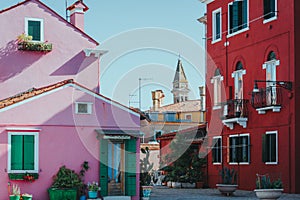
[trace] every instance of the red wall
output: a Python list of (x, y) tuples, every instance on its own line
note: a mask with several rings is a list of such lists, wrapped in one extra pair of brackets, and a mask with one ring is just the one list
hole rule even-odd
[[(207, 65), (207, 97), (206, 102), (207, 106), (208, 134), (210, 139), (209, 144), (211, 144), (212, 137), (218, 135), (223, 135), (222, 145), (227, 147), (227, 138), (229, 135), (246, 133), (250, 133), (250, 164), (244, 165), (230, 165), (230, 167), (236, 168), (239, 172), (238, 188), (251, 190), (255, 188), (255, 183), (256, 173), (261, 173), (280, 174), (284, 185), (285, 192), (300, 193), (299, 178), (300, 173), (295, 171), (300, 165), (296, 158), (300, 151), (299, 143), (300, 137), (296, 135), (299, 125), (296, 124), (300, 111), (296, 104), (300, 98), (298, 90), (299, 86), (295, 81), (300, 71), (295, 67), (299, 65), (300, 59), (295, 58), (295, 54), (299, 48), (300, 40), (295, 39), (294, 31), (300, 32), (299, 27), (299, 19), (295, 16), (298, 23), (298, 29), (294, 21), (293, 14), (294, 1), (290, 0), (282, 1), (278, 0), (278, 19), (265, 24), (264, 25), (262, 16), (263, 12), (263, 1), (259, 0), (250, 0), (249, 7), (249, 30), (228, 38), (226, 37), (227, 25), (227, 11), (228, 3), (233, 1), (223, 0), (216, 0), (207, 5), (207, 50), (208, 54)], [(233, 131), (224, 126), (222, 130), (215, 130), (215, 126), (222, 123), (219, 117), (223, 110), (212, 110), (213, 94), (213, 86), (210, 82), (216, 68), (220, 68), (223, 78), (224, 89), (222, 96), (224, 101), (229, 98), (229, 85), (234, 89), (233, 79), (231, 75), (235, 68), (237, 61), (241, 61), (247, 73), (243, 76), (244, 92), (244, 99), (251, 99), (251, 94), (254, 84), (254, 80), (265, 80), (266, 72), (262, 67), (263, 63), (267, 60), (267, 56), (270, 51), (274, 51), (280, 61), (280, 65), (277, 68), (276, 76), (277, 80), (293, 81), (293, 92), (283, 90), (283, 99), (281, 111), (278, 114), (268, 110), (265, 115), (259, 115), (255, 109), (248, 105), (249, 113), (247, 127), (243, 128), (235, 123)], [(262, 162), (262, 135), (267, 131), (278, 131), (278, 165), (267, 165)], [(222, 9), (222, 41), (211, 44), (212, 28), (212, 11), (221, 7)], [(223, 161), (222, 165), (213, 165), (211, 152), (208, 157), (209, 186), (214, 187), (219, 181), (218, 171), (224, 165), (228, 165), (227, 158), (227, 149), (223, 149)], [(225, 41), (230, 43), (226, 48), (224, 45)], [(265, 87), (264, 83), (260, 83), (258, 87)], [(298, 5), (298, 14), (299, 10), (300, 5)]]

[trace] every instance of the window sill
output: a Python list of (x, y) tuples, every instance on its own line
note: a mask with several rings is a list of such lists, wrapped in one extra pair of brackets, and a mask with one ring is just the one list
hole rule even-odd
[(220, 38), (218, 39), (212, 40), (211, 44), (214, 44), (218, 42), (222, 41), (222, 38)]
[(221, 109), (221, 106), (213, 106), (213, 110), (216, 110)]
[(215, 162), (217, 163), (213, 163), (213, 165), (221, 165), (223, 163)]
[(267, 162), (264, 164), (269, 165), (277, 165), (279, 163), (277, 162)]
[(280, 112), (281, 108), (281, 106), (267, 106), (269, 107), (258, 108), (255, 110), (259, 113), (257, 114), (264, 114), (267, 112), (265, 111), (272, 110), (272, 112)]
[(249, 26), (241, 30), (235, 32), (227, 35), (227, 38), (229, 38), (238, 34), (245, 32), (249, 30)]
[(277, 20), (277, 16), (273, 16), (275, 17), (272, 17), (268, 19), (263, 20), (263, 24), (265, 24), (275, 20)]

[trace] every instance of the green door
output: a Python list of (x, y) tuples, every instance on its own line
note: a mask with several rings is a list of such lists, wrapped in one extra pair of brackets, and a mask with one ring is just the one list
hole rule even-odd
[(104, 139), (100, 139), (100, 179), (101, 195), (103, 196), (107, 196), (108, 194), (108, 158), (108, 141)]
[(125, 195), (130, 196), (135, 196), (136, 194), (136, 139), (134, 138), (130, 140), (125, 140), (125, 183)]

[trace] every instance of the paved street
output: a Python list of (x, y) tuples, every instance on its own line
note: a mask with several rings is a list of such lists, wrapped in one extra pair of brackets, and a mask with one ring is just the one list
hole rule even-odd
[[(250, 191), (245, 191), (239, 190), (234, 193), (234, 196), (229, 197), (223, 196), (220, 194), (218, 190), (214, 189), (175, 189), (169, 188), (165, 186), (155, 186), (152, 192), (150, 200), (208, 200), (206, 199), (213, 200), (218, 200), (225, 199), (223, 200), (229, 199), (240, 200), (253, 199), (257, 199), (254, 192)], [(291, 200), (293, 200), (300, 199), (300, 194), (283, 194), (280, 199)]]

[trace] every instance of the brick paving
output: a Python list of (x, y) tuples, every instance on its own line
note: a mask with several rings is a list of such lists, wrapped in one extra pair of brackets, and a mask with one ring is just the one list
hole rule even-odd
[[(151, 200), (226, 200), (230, 199), (239, 200), (248, 200), (257, 199), (254, 192), (252, 191), (237, 190), (234, 194), (233, 196), (228, 197), (221, 195), (219, 191), (216, 189), (175, 189), (169, 188), (165, 186), (154, 186), (150, 199)], [(281, 200), (300, 200), (300, 194), (283, 194), (280, 199)]]

